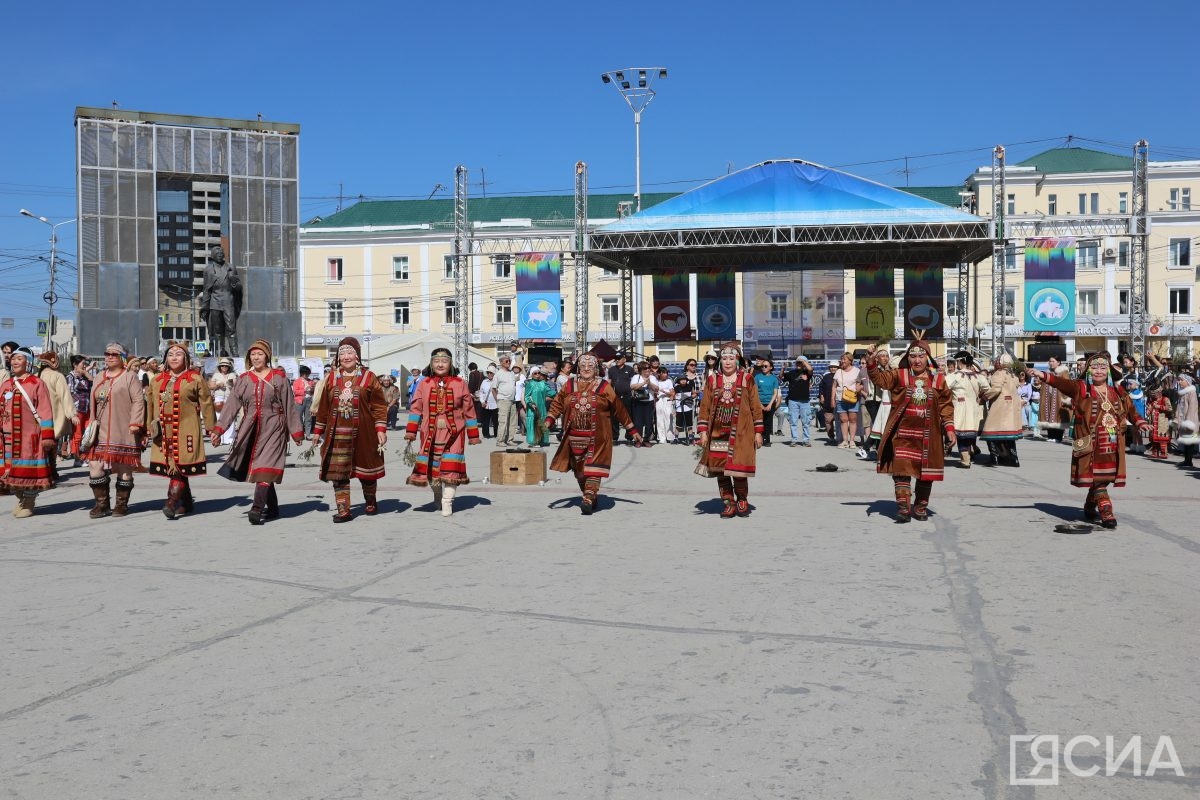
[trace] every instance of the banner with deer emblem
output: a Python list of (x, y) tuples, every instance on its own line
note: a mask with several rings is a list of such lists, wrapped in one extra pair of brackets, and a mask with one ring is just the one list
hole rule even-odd
[(519, 339), (555, 341), (562, 339), (561, 257), (561, 253), (522, 253), (516, 255), (514, 264), (517, 298), (517, 335)]

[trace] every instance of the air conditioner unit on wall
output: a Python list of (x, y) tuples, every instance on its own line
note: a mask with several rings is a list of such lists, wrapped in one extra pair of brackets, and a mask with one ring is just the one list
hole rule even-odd
[(1103, 259), (1107, 261), (1117, 260), (1118, 255), (1119, 244), (1117, 239), (1113, 237), (1105, 237), (1102, 244), (1102, 249)]

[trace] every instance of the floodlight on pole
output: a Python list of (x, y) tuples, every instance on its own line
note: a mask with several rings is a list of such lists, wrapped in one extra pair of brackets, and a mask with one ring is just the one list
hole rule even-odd
[(46, 333), (44, 345), (44, 351), (51, 351), (51, 338), (54, 328), (54, 306), (57, 299), (55, 288), (57, 257), (57, 227), (77, 222), (74, 218), (57, 223), (51, 223), (49, 219), (43, 216), (36, 215), (26, 209), (20, 209), (20, 215), (34, 219), (47, 225), (51, 228), (49, 271), (50, 279), (48, 291), (44, 296), (48, 306), (48, 316)]
[(652, 67), (642, 68), (632, 67), (626, 69), (607, 72), (601, 75), (602, 83), (614, 85), (634, 114), (635, 136), (635, 212), (641, 210), (641, 187), (640, 176), (641, 166), (640, 143), (640, 126), (642, 113), (656, 95), (653, 85), (655, 80), (665, 79), (668, 73), (665, 67)]

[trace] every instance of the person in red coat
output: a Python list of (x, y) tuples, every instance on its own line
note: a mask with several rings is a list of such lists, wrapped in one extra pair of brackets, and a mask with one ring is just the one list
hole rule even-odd
[(404, 438), (411, 443), (420, 432), (421, 442), (412, 473), (407, 480), (408, 485), (432, 487), (435, 504), (440, 504), (443, 517), (452, 515), (456, 487), (469, 483), (465, 463), (465, 442), (476, 446), (480, 441), (474, 399), (465, 380), (458, 376), (458, 371), (453, 365), (450, 350), (438, 347), (431, 353), (431, 360), (414, 392)]
[(18, 503), (12, 514), (17, 518), (26, 518), (33, 515), (37, 493), (53, 486), (49, 456), (56, 445), (52, 399), (45, 383), (32, 374), (33, 354), (29, 349), (17, 348), (10, 355), (11, 375), (0, 382), (0, 396), (3, 400), (0, 410), (0, 434), (3, 450), (3, 461), (0, 467), (0, 493), (16, 495)]

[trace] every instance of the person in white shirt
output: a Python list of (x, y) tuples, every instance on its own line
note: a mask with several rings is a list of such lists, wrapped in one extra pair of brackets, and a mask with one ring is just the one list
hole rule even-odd
[(496, 437), (498, 445), (504, 447), (520, 444), (517, 435), (518, 429), (516, 399), (517, 377), (512, 368), (512, 356), (506, 353), (499, 358), (500, 365), (491, 381), (490, 391), (496, 402), (498, 420)]
[(658, 443), (674, 442), (675, 438), (674, 427), (675, 394), (674, 383), (670, 378), (666, 367), (660, 366), (656, 375), (650, 377), (651, 394), (654, 398)]

